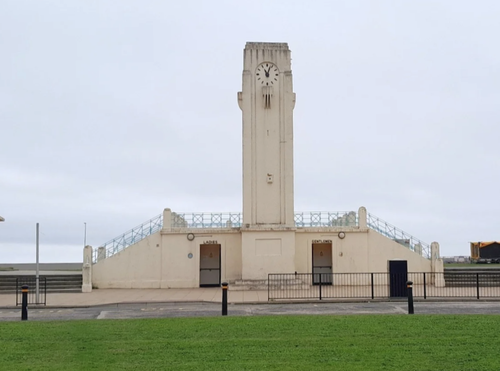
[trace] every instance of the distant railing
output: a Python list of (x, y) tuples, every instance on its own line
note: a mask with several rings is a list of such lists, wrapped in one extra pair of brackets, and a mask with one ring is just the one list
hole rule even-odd
[(368, 227), (406, 247), (424, 257), (431, 259), (431, 252), (430, 245), (411, 235), (405, 232), (391, 224), (379, 218), (372, 214), (367, 213), (367, 223)]
[[(162, 229), (162, 214), (160, 214), (115, 238), (101, 245), (105, 250), (105, 254), (102, 258), (110, 257), (129, 246), (136, 243)], [(93, 255), (93, 261), (94, 263), (98, 261), (98, 250), (94, 250)]]
[(500, 273), (468, 273), (456, 272), (434, 273), (421, 272), (417, 273), (306, 273), (268, 274), (268, 301), (289, 300), (357, 299), (374, 299), (403, 298), (407, 296), (407, 281), (413, 281), (413, 295), (417, 298), (434, 298), (455, 297), (476, 299), (485, 298), (500, 298)]
[[(235, 212), (219, 213), (179, 213), (171, 212), (171, 228), (178, 229), (178, 228), (195, 229), (237, 228), (242, 227), (243, 223), (242, 213)], [(295, 226), (299, 228), (324, 227), (355, 227), (359, 225), (358, 215), (355, 211), (319, 212), (295, 212), (294, 217)], [(99, 259), (109, 257), (135, 243), (162, 229), (164, 216), (160, 214), (102, 245), (105, 249), (105, 256), (100, 256)], [(373, 215), (368, 213), (367, 218), (368, 227), (420, 254), (425, 257), (430, 258), (430, 246), (426, 243)], [(94, 263), (98, 261), (98, 251), (94, 250), (93, 258)]]
[(27, 285), (28, 287), (27, 304), (38, 305), (46, 305), (47, 281), (45, 276), (38, 276), (38, 297), (36, 290), (36, 276), (24, 276), (16, 278), (16, 306), (22, 305), (22, 286)]
[(171, 227), (174, 228), (224, 228), (241, 227), (242, 223), (242, 213), (208, 213), (203, 212), (197, 213), (176, 213), (172, 212)]
[(296, 227), (341, 227), (358, 226), (358, 217), (356, 212), (352, 211), (341, 211), (339, 212), (299, 212), (295, 213), (295, 219), (294, 217)]
[[(172, 217), (171, 228), (220, 228), (241, 227), (243, 223), (242, 213), (172, 213)], [(358, 226), (358, 220), (357, 213), (353, 211), (342, 211), (340, 212), (298, 212), (294, 214), (294, 218), (295, 226), (300, 227), (313, 227)]]

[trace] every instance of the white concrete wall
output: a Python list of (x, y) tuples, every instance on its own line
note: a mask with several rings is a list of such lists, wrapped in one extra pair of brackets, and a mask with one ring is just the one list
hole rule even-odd
[(241, 236), (242, 242), (242, 280), (266, 280), (269, 273), (290, 273), (295, 271), (295, 231), (275, 231), (265, 230), (259, 231), (256, 230), (252, 231), (243, 231)]
[[(200, 245), (206, 242), (221, 244), (221, 281), (232, 281), (241, 279), (241, 236), (239, 232), (234, 232), (206, 233), (195, 233), (195, 238), (192, 242), (187, 239), (187, 233), (164, 233), (158, 232), (133, 245), (128, 247), (122, 251), (93, 265), (93, 286), (99, 288), (168, 288), (199, 287), (200, 251)], [(187, 257), (191, 252), (192, 258)]]
[(120, 252), (93, 265), (93, 286), (99, 288), (160, 288), (162, 253), (160, 231), (135, 244), (126, 248)]
[[(190, 242), (187, 238), (187, 233), (169, 233), (162, 236), (164, 251), (164, 258), (162, 264), (163, 273), (161, 287), (164, 288), (176, 288), (199, 287), (200, 257), (200, 245), (205, 244), (212, 244), (216, 243), (221, 245), (221, 281), (232, 281), (241, 279), (241, 268), (242, 264), (241, 251), (241, 234), (237, 231), (212, 233), (196, 232), (194, 240)], [(187, 257), (192, 253), (192, 258)]]
[(317, 228), (311, 229), (309, 232), (307, 228), (298, 232), (296, 236), (296, 250), (295, 259), (296, 269), (298, 273), (312, 273), (312, 247), (313, 241), (331, 241), (332, 245), (332, 269), (334, 273), (359, 272), (369, 272), (368, 267), (368, 254), (367, 231), (361, 231), (350, 228), (350, 231), (343, 231), (346, 235), (342, 240), (338, 235), (340, 230), (333, 229), (321, 231)]
[(388, 260), (408, 260), (408, 272), (431, 272), (431, 261), (423, 257), (403, 246), (370, 229), (357, 230), (353, 229), (344, 231), (345, 235), (343, 239), (338, 237), (339, 230), (326, 231), (322, 232), (304, 229), (299, 231), (296, 235), (296, 243), (295, 264), (297, 273), (312, 273), (312, 244), (314, 240), (332, 240), (332, 267), (333, 273), (359, 273), (388, 272)]
[[(408, 272), (432, 272), (431, 261), (372, 230), (353, 227), (344, 229), (345, 236), (342, 240), (338, 235), (340, 230), (332, 228), (313, 228), (296, 231), (264, 231), (212, 230), (194, 231), (195, 238), (191, 242), (187, 238), (188, 232), (158, 232), (113, 256), (93, 265), (93, 286), (99, 288), (178, 288), (199, 287), (200, 244), (221, 244), (221, 281), (252, 280), (266, 280), (268, 273), (312, 273), (312, 240), (332, 240), (332, 273), (355, 273), (388, 272), (388, 260), (408, 260)], [(242, 243), (247, 243), (248, 249), (242, 249)], [(192, 253), (192, 258), (187, 257)]]
[(370, 272), (388, 272), (388, 260), (408, 260), (408, 272), (432, 272), (431, 261), (410, 250), (406, 247), (389, 239), (373, 230), (369, 230), (368, 235), (368, 255)]

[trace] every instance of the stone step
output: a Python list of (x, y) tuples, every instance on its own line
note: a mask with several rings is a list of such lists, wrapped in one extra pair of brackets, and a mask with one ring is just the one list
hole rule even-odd
[[(81, 292), (82, 282), (82, 274), (81, 274), (42, 275), (40, 275), (40, 286), (41, 290), (45, 290), (44, 286), (46, 282), (46, 292)], [(16, 283), (18, 278), (20, 285), (27, 281), (31, 292), (35, 287), (35, 276), (21, 275), (0, 275), (0, 293), (16, 292)]]
[[(47, 289), (46, 294), (52, 293), (78, 293), (82, 292), (82, 290), (81, 285), (80, 287), (56, 288)], [(0, 294), (9, 294), (13, 293), (13, 294), (17, 293), (15, 288), (11, 289), (3, 290), (0, 290)], [(41, 289), (40, 292), (43, 293), (43, 289)]]

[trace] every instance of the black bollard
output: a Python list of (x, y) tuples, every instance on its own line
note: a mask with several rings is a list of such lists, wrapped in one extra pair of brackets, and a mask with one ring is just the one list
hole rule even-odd
[(408, 304), (408, 314), (414, 314), (413, 295), (412, 288), (413, 282), (411, 281), (407, 281), (407, 286)]
[(28, 312), (27, 308), (28, 304), (28, 288), (30, 288), (26, 285), (23, 285), (22, 288), (22, 311), (21, 320), (28, 320)]
[(222, 315), (225, 316), (227, 315), (227, 296), (228, 284), (227, 282), (223, 282), (222, 285)]

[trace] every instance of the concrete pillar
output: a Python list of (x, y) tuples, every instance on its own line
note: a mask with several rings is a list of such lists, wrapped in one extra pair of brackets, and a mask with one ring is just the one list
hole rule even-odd
[(432, 242), (431, 245), (431, 262), (433, 263), (440, 258), (439, 245), (437, 242)]
[(367, 212), (366, 208), (362, 206), (358, 210), (358, 222), (359, 228), (367, 228)]
[(83, 256), (82, 279), (82, 292), (86, 293), (92, 291), (92, 246), (84, 246)]
[(431, 269), (434, 274), (435, 278), (435, 287), (445, 287), (444, 273), (444, 269), (443, 260), (440, 258), (439, 245), (437, 242), (431, 242)]
[(172, 219), (172, 214), (171, 209), (167, 208), (165, 208), (163, 212), (163, 223), (162, 230), (165, 231), (171, 231)]
[(106, 257), (106, 248), (102, 246), (98, 248), (97, 258), (97, 262), (98, 262), (105, 259)]
[(414, 251), (421, 256), (422, 256), (422, 245), (420, 243), (416, 243), (414, 247)]

